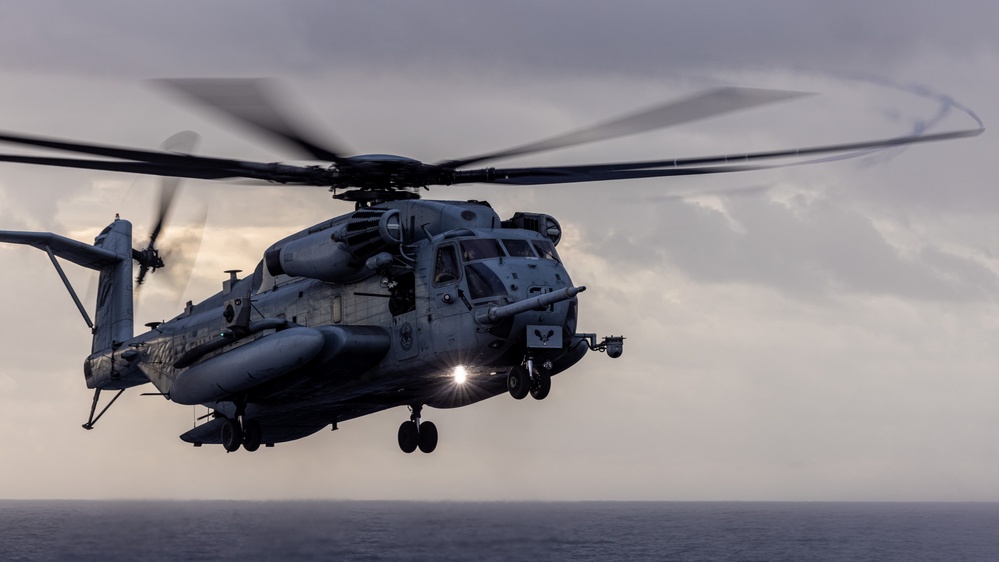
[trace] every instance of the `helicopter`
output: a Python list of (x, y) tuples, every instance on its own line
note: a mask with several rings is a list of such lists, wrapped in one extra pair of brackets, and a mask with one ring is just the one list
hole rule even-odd
[[(204, 180), (244, 180), (328, 188), (338, 200), (354, 203), (355, 210), (295, 233), (268, 246), (250, 275), (232, 268), (220, 291), (198, 303), (191, 302), (173, 319), (147, 324), (148, 331), (134, 334), (133, 293), (150, 274), (166, 266), (156, 245), (177, 185), (165, 186), (156, 223), (145, 249), (133, 249), (132, 223), (117, 217), (89, 244), (48, 232), (0, 231), (0, 242), (28, 245), (45, 251), (93, 334), (91, 354), (84, 360), (85, 383), (94, 393), (85, 429), (91, 430), (126, 389), (152, 383), (158, 395), (180, 405), (208, 407), (209, 413), (179, 439), (194, 445), (221, 444), (226, 452), (249, 451), (307, 437), (323, 429), (390, 408), (407, 407), (411, 415), (398, 427), (397, 442), (404, 453), (435, 451), (440, 436), (434, 422), (423, 419), (423, 408), (461, 408), (498, 395), (544, 400), (552, 390), (552, 378), (576, 365), (588, 352), (602, 352), (614, 359), (622, 356), (625, 338), (577, 331), (581, 285), (574, 285), (556, 248), (563, 232), (555, 216), (522, 210), (505, 219), (486, 201), (422, 200), (421, 191), (431, 187), (482, 184), (526, 186), (741, 172), (798, 164), (815, 155), (863, 153), (911, 144), (976, 136), (985, 130), (979, 119), (978, 128), (850, 143), (731, 155), (581, 165), (508, 168), (472, 167), (486, 162), (625, 136), (800, 97), (804, 93), (725, 86), (555, 137), (499, 151), (433, 163), (387, 154), (347, 156), (343, 149), (310, 136), (277, 105), (267, 82), (250, 79), (179, 79), (161, 83), (256, 132), (282, 142), (318, 165), (255, 162), (193, 155), (183, 141), (161, 151), (125, 148), (0, 132), (0, 142), (99, 157), (104, 159), (0, 154), (0, 161)], [(57, 258), (100, 272), (93, 322)], [(102, 391), (117, 391), (98, 412)]]

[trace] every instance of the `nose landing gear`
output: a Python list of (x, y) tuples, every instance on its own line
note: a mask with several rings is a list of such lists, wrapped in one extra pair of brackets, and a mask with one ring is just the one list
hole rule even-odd
[(507, 387), (510, 394), (514, 399), (520, 400), (526, 397), (531, 388), (531, 378), (527, 370), (522, 366), (515, 366), (509, 373), (507, 379)]
[(543, 367), (535, 369), (533, 359), (529, 357), (526, 361), (526, 366), (515, 366), (509, 373), (507, 379), (507, 388), (512, 397), (518, 400), (523, 399), (529, 394), (537, 400), (542, 400), (547, 397), (551, 389), (551, 376), (547, 368)]
[(537, 400), (542, 400), (547, 397), (551, 389), (551, 376), (546, 370), (539, 370), (532, 379), (532, 383), (530, 389), (530, 393), (533, 398)]

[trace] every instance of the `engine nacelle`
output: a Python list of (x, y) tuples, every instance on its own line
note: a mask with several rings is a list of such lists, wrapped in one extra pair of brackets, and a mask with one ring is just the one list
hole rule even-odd
[(556, 219), (550, 215), (538, 213), (533, 213), (517, 212), (512, 218), (503, 222), (503, 228), (514, 228), (534, 231), (539, 233), (551, 240), (554, 245), (557, 246), (562, 236), (562, 230), (560, 225)]
[(283, 274), (341, 283), (354, 282), (370, 276), (374, 272), (366, 266), (367, 259), (404, 242), (399, 210), (379, 209), (363, 209), (352, 214), (349, 220), (331, 229), (320, 231), (286, 243), (280, 247), (267, 251), (264, 257), (269, 272), (274, 276)]

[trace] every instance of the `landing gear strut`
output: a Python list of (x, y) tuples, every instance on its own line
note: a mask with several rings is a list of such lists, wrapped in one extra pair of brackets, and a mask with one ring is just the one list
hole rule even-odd
[(94, 395), (89, 418), (87, 422), (81, 426), (87, 430), (91, 430), (96, 423), (121, 395), (125, 389), (120, 389), (106, 406), (95, 417), (95, 413), (98, 405), (99, 398), (101, 393), (101, 389), (97, 388)]
[(421, 422), (420, 417), (422, 410), (422, 405), (416, 405), (411, 407), (412, 412), (410, 421), (404, 422), (400, 427), (398, 433), (398, 442), (402, 451), (406, 453), (412, 453), (418, 448), (425, 453), (430, 453), (434, 451), (438, 442), (438, 432), (436, 426), (431, 422)]

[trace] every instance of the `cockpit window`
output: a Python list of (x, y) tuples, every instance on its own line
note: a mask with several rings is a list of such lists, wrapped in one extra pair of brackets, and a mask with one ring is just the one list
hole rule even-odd
[(507, 290), (499, 276), (494, 272), (484, 263), (472, 263), (465, 266), (465, 270), (470, 296), (473, 301), (480, 299), (507, 295)]
[(555, 248), (552, 242), (548, 240), (533, 240), (533, 244), (541, 257), (555, 261), (560, 261), (555, 250)]
[(464, 240), (460, 242), (462, 257), (465, 263), (484, 259), (495, 258), (503, 256), (503, 252), (497, 240), (488, 238), (474, 239)]
[(449, 283), (458, 280), (459, 276), (458, 262), (455, 247), (450, 244), (438, 248), (435, 264), (434, 277), (434, 285)]
[(511, 257), (536, 257), (536, 256), (529, 241), (521, 239), (506, 239), (502, 241)]

